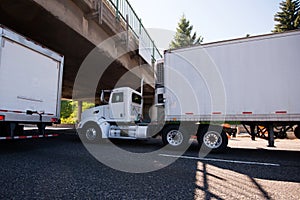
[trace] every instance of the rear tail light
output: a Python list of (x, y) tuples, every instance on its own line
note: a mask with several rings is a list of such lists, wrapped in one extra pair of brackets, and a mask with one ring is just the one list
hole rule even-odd
[(53, 123), (57, 123), (58, 121), (58, 119), (56, 118), (51, 118), (51, 122)]
[(1, 115), (0, 116), (0, 121), (4, 121), (5, 120), (5, 116)]

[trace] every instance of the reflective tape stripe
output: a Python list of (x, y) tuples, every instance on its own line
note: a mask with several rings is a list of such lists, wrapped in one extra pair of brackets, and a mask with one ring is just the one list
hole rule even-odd
[(49, 134), (45, 135), (38, 135), (22, 136), (6, 137), (0, 137), (0, 140), (5, 140), (20, 139), (27, 139), (36, 138), (51, 137), (56, 137), (60, 135), (57, 134)]
[(277, 111), (274, 113), (279, 114), (287, 114), (287, 111)]
[(244, 112), (241, 114), (252, 114), (252, 112)]
[(222, 112), (211, 112), (213, 113), (211, 114), (218, 115), (222, 114)]

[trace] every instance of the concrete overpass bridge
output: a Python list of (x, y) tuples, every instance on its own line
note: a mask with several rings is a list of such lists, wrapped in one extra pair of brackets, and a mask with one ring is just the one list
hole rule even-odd
[[(67, 99), (84, 100), (98, 99), (101, 89), (112, 89), (122, 76), (127, 73), (129, 78), (123, 84), (128, 86), (135, 87), (140, 82), (140, 78), (128, 71), (138, 66), (139, 71), (143, 74), (146, 80), (153, 83), (153, 69), (152, 62), (161, 57), (152, 40), (134, 11), (127, 0), (0, 0), (0, 24), (1, 24), (27, 37), (48, 47), (65, 56), (64, 75), (62, 96)], [(96, 86), (96, 91), (90, 89), (91, 85), (87, 81), (74, 88), (74, 83), (77, 74), (84, 60), (95, 47), (118, 33), (122, 33), (114, 37), (110, 45), (101, 46), (97, 51), (97, 59), (94, 64), (98, 67), (93, 74), (102, 74), (102, 77), (93, 77), (99, 79)], [(153, 94), (153, 85), (149, 84), (144, 89), (146, 97)], [(146, 98), (146, 104), (151, 105), (152, 99)], [(116, 56), (119, 52), (125, 52), (120, 56)], [(110, 66), (105, 66), (108, 62)]]

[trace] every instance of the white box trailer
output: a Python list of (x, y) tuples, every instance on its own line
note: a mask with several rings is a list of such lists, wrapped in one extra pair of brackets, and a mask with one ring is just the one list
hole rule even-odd
[(60, 107), (62, 84), (63, 65), (64, 57), (61, 55), (47, 48), (4, 27), (0, 26), (0, 114), (0, 135), (1, 139), (11, 139), (20, 137), (17, 133), (22, 134), (19, 124), (37, 124), (43, 134), (45, 126), (59, 121), (60, 115)]
[[(228, 121), (300, 121), (300, 91), (299, 86), (296, 81), (300, 75), (300, 64), (298, 59), (300, 50), (300, 31), (262, 36), (202, 45), (199, 46), (166, 51), (164, 63), (164, 76), (166, 120), (171, 120), (175, 118), (182, 120), (204, 121), (217, 118), (221, 115)], [(175, 93), (176, 98), (166, 98), (174, 96)], [(174, 107), (175, 103), (179, 107)]]
[[(250, 125), (250, 133), (253, 137), (262, 133), (260, 129), (261, 126), (267, 127), (271, 136), (274, 127), (279, 130), (275, 134), (284, 135), (291, 126), (300, 124), (300, 90), (297, 82), (300, 72), (299, 54), (300, 50), (300, 30), (278, 34), (272, 34), (212, 43), (197, 46), (165, 51), (164, 60), (156, 64), (156, 104), (163, 107), (165, 122), (199, 122), (200, 124), (222, 122), (237, 122), (246, 125)], [(274, 146), (273, 138), (269, 137), (269, 145)], [(299, 137), (299, 128), (296, 128), (295, 133)], [(198, 129), (206, 129), (205, 124)], [(203, 135), (202, 131), (198, 130), (198, 135)], [(200, 136), (199, 141), (204, 139)]]

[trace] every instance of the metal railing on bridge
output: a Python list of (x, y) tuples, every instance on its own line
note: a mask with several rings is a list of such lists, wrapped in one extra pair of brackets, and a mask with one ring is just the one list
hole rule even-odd
[(162, 56), (149, 34), (143, 25), (140, 18), (137, 15), (128, 1), (129, 0), (105, 0), (106, 3), (110, 4), (110, 6), (114, 9), (115, 15), (118, 20), (122, 20), (124, 23), (128, 23), (128, 28), (132, 31), (134, 36), (139, 40), (140, 53), (142, 57), (144, 57), (145, 60), (149, 62), (149, 59), (145, 58), (146, 57), (151, 57), (150, 62), (154, 62), (158, 59), (162, 58)]

